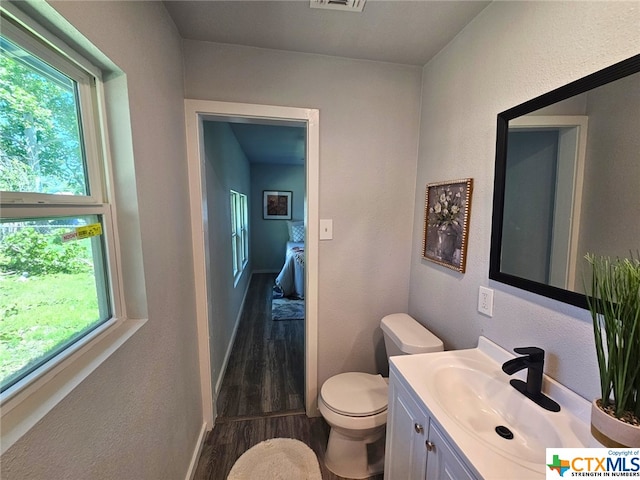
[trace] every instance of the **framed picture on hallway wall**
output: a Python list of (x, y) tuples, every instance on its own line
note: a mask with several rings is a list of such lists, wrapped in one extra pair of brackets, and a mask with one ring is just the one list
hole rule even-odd
[(423, 243), (423, 258), (459, 272), (465, 273), (468, 230), (469, 224), (473, 178), (428, 184), (426, 190), (425, 217)]
[(292, 191), (268, 191), (263, 191), (263, 218), (266, 219), (289, 220), (292, 218)]

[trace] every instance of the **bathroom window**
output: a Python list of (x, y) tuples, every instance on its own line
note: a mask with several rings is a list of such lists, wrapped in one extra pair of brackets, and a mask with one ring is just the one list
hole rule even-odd
[(248, 234), (247, 211), (247, 196), (231, 189), (230, 193), (231, 203), (231, 235), (232, 257), (232, 263), (234, 282), (234, 286), (237, 284), (248, 262)]
[(103, 131), (96, 108), (101, 102), (98, 90), (100, 80), (98, 71), (84, 60), (79, 61), (76, 54), (63, 53), (3, 13), (0, 52), (0, 211), (0, 388), (3, 400), (58, 365), (83, 343), (116, 320), (120, 307), (114, 294), (115, 260), (115, 235), (112, 221), (113, 207), (103, 186), (107, 184)]

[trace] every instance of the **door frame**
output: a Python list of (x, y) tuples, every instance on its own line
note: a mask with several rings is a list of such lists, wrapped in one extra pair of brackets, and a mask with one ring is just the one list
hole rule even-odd
[(558, 150), (557, 184), (570, 185), (571, 189), (556, 189), (553, 228), (554, 236), (551, 247), (550, 272), (550, 279), (554, 285), (571, 290), (578, 291), (582, 290), (582, 285), (577, 277), (579, 236), (586, 157), (586, 147), (588, 128), (588, 117), (580, 115), (551, 115), (547, 116), (525, 115), (509, 121), (509, 129), (525, 130), (554, 129), (559, 131)]
[(240, 117), (271, 122), (283, 122), (292, 121), (306, 124), (306, 194), (307, 198), (305, 252), (305, 410), (308, 416), (318, 416), (317, 404), (318, 308), (319, 194), (319, 109), (185, 99), (185, 110), (191, 225), (195, 286), (197, 331), (203, 417), (207, 430), (213, 429), (215, 414), (211, 372), (207, 292), (209, 277), (207, 254), (208, 237), (206, 206), (206, 187), (204, 174), (204, 153), (203, 122), (210, 117), (219, 121), (221, 117)]

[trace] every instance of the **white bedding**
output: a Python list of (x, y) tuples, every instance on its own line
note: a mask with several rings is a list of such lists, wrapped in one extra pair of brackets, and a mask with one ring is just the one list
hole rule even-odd
[(282, 291), (285, 296), (292, 296), (304, 298), (304, 242), (287, 242), (286, 248), (285, 263), (276, 280), (276, 284)]

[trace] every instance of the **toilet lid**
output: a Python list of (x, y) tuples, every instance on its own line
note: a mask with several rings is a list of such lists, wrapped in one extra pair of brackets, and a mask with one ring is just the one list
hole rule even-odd
[(357, 417), (374, 415), (387, 409), (388, 401), (388, 385), (382, 376), (356, 372), (350, 372), (333, 376), (323, 383), (320, 394), (325, 405), (338, 414)]

